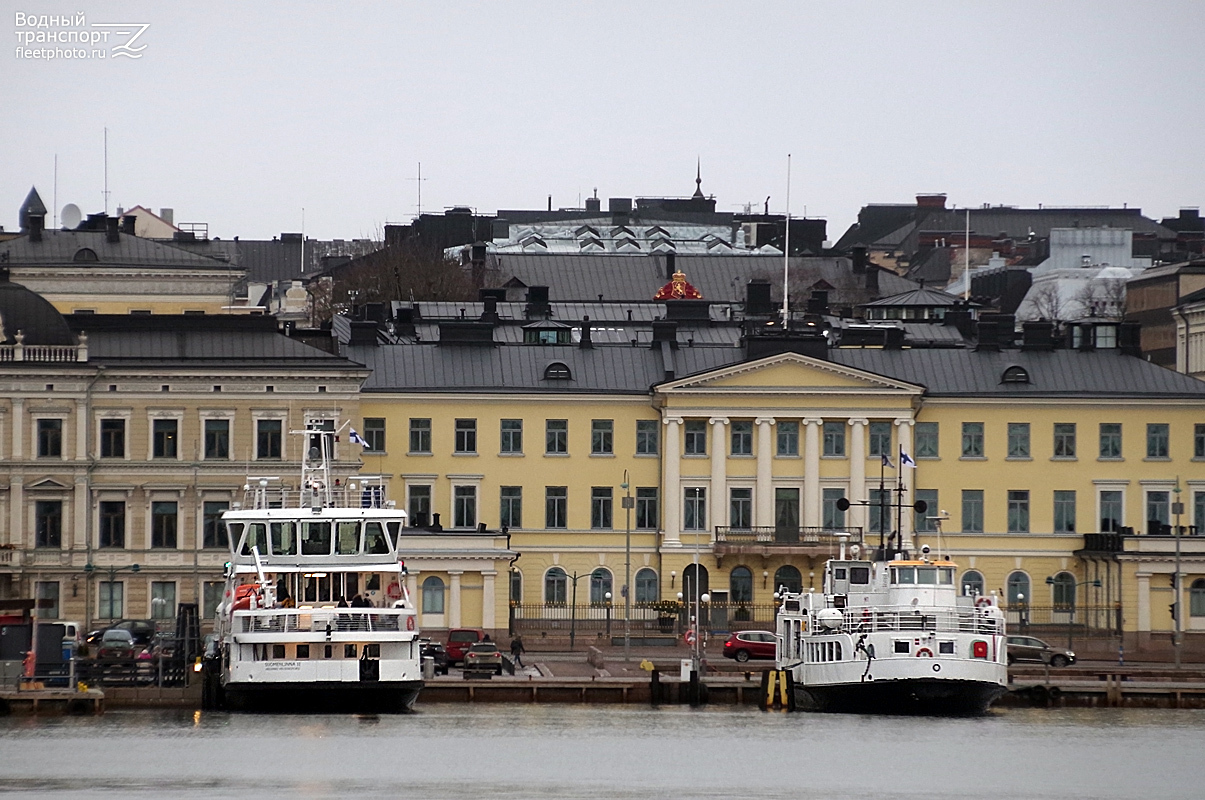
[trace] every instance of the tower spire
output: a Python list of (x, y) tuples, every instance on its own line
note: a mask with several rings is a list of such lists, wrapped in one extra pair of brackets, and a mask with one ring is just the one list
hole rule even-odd
[(697, 157), (696, 174), (696, 189), (691, 199), (704, 199), (705, 197), (701, 190), (701, 159)]

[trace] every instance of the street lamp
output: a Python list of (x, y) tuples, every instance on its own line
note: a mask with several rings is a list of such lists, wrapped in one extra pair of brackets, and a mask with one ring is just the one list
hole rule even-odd
[[(1089, 585), (1099, 588), (1102, 585), (1099, 579), (1077, 582), (1072, 585), (1072, 591), (1070, 601), (1070, 607), (1068, 619), (1068, 641), (1067, 646), (1068, 650), (1072, 650), (1073, 636), (1073, 631), (1076, 603), (1076, 596), (1078, 587)], [(1056, 583), (1054, 577), (1048, 576), (1045, 583), (1053, 587)]]
[(604, 595), (606, 615), (606, 634), (609, 644), (611, 632), (611, 622), (612, 606), (611, 602), (612, 598), (612, 593), (608, 591)]
[(624, 660), (626, 664), (630, 659), (630, 617), (632, 588), (631, 583), (631, 516), (634, 503), (628, 478), (628, 472), (625, 468), (621, 488), (626, 492), (621, 501), (626, 516), (625, 537), (625, 581), (623, 589), (624, 605)]
[(1173, 577), (1174, 602), (1172, 607), (1174, 630), (1173, 634), (1174, 664), (1175, 669), (1179, 670), (1181, 666), (1181, 616), (1181, 603), (1182, 599), (1181, 584), (1181, 515), (1184, 509), (1180, 496), (1181, 491), (1179, 477), (1177, 476), (1174, 492), (1175, 499), (1172, 505), (1172, 511), (1175, 516), (1175, 569)]

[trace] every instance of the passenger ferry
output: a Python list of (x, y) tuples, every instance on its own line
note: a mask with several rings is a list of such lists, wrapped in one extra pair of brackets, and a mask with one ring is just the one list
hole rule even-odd
[(232, 709), (410, 711), (423, 685), (416, 608), (407, 591), (405, 565), (397, 549), (407, 514), (385, 498), (383, 477), (368, 475), (333, 481), (330, 469), (336, 432), (328, 420), (310, 420), (301, 434), (307, 437), (299, 490), (284, 486), (279, 477), (251, 477), (244, 488), (245, 500), (223, 515), (231, 550), (223, 598), (216, 611), (215, 636), (202, 662), (204, 707)]
[(790, 672), (798, 709), (822, 711), (967, 715), (983, 713), (1007, 689), (1007, 657), (1004, 616), (993, 595), (964, 596), (957, 592), (955, 563), (943, 557), (930, 558), (930, 547), (922, 546), (919, 560), (898, 552), (889, 557), (881, 549), (874, 560), (860, 560), (858, 545), (851, 546), (849, 559), (843, 537), (838, 558), (827, 560), (821, 592), (783, 593), (778, 614), (778, 668)]

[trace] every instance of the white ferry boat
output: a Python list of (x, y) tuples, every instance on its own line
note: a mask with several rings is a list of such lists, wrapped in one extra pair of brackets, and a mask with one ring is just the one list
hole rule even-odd
[(906, 552), (872, 560), (859, 560), (857, 545), (850, 547), (850, 559), (843, 539), (838, 558), (827, 560), (822, 591), (783, 594), (778, 614), (778, 669), (789, 671), (798, 709), (865, 713), (980, 714), (1007, 689), (1007, 656), (1004, 615), (992, 596), (960, 596), (956, 582), (956, 563), (944, 558), (930, 558), (930, 547), (922, 546), (920, 559), (908, 558)]
[(336, 433), (325, 419), (307, 422), (300, 489), (287, 488), (278, 477), (249, 477), (243, 502), (223, 515), (231, 548), (223, 599), (216, 611), (214, 637), (202, 662), (204, 707), (232, 709), (402, 711), (411, 709), (423, 685), (416, 608), (407, 591), (404, 562), (396, 549), (407, 515), (385, 498), (381, 476), (362, 476), (332, 481), (329, 467)]

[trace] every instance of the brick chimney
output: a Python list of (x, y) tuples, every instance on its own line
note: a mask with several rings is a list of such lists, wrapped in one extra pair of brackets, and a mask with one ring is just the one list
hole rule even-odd
[(943, 193), (939, 194), (918, 194), (916, 197), (916, 204), (918, 208), (945, 209), (947, 196)]

